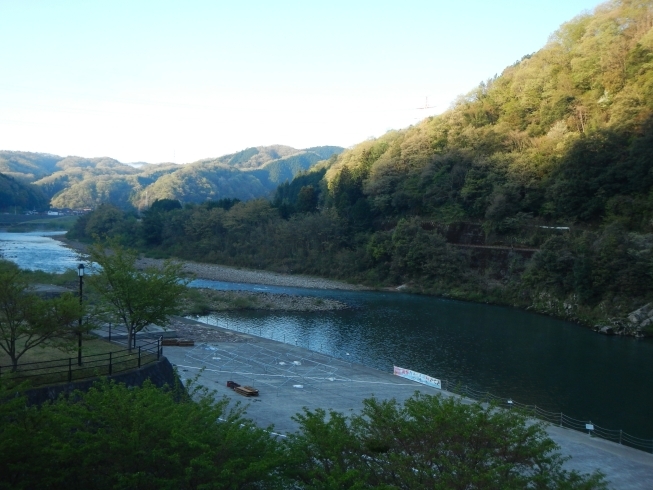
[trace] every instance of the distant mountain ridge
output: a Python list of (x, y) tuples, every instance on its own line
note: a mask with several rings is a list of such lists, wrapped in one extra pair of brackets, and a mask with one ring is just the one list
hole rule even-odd
[(102, 203), (110, 203), (125, 208), (133, 207), (140, 208), (146, 207), (157, 199), (168, 198), (188, 202), (200, 202), (210, 199), (235, 198), (246, 200), (268, 195), (281, 183), (292, 178), (317, 163), (343, 151), (342, 147), (328, 146), (298, 149), (282, 145), (273, 145), (248, 148), (240, 152), (181, 165), (170, 163), (150, 164), (139, 162), (137, 166), (123, 163), (109, 157), (89, 158), (72, 156), (64, 157), (50, 154), (26, 152), (0, 151), (0, 172), (22, 184), (32, 184), (41, 191), (54, 207), (68, 207), (73, 208), (94, 207)]

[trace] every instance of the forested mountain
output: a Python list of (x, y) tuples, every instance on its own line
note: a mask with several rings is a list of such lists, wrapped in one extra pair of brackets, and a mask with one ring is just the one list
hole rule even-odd
[(27, 182), (32, 182), (37, 179), (56, 171), (56, 164), (63, 158), (58, 156), (48, 154), (25, 152), (0, 151), (0, 173)]
[(259, 168), (268, 163), (275, 160), (299, 153), (301, 151), (294, 148), (282, 145), (273, 145), (266, 147), (256, 147), (248, 148), (237, 153), (223, 156), (216, 159), (209, 159), (201, 160), (202, 163), (207, 162), (215, 162), (224, 164), (241, 169), (250, 169)]
[(207, 199), (216, 200), (228, 198), (236, 198), (240, 200), (247, 200), (269, 195), (281, 183), (308, 169), (318, 162), (342, 151), (341, 147), (321, 147), (304, 150), (297, 150), (286, 146), (276, 145), (269, 147), (250, 148), (236, 154), (209, 160), (203, 160), (187, 165), (173, 173), (163, 176), (153, 183), (141, 189), (131, 201), (139, 207), (144, 207), (158, 199), (174, 199), (184, 202), (200, 202)]
[(326, 176), (338, 206), (347, 207), (343, 199), (364, 198), (374, 213), (390, 216), (422, 216), (447, 221), (480, 220), (489, 230), (507, 232), (517, 218), (521, 226), (533, 219), (556, 220), (564, 224), (601, 223), (607, 218), (625, 217), (636, 230), (649, 227), (650, 212), (635, 224), (626, 208), (651, 209), (648, 197), (653, 179), (650, 169), (652, 154), (651, 117), (653, 106), (653, 33), (650, 1), (622, 0), (601, 5), (593, 15), (582, 15), (558, 29), (545, 48), (524, 58), (456, 102), (453, 109), (438, 117), (430, 118), (405, 131), (392, 132), (375, 141), (366, 142), (342, 154)]
[(123, 208), (146, 207), (157, 199), (170, 198), (186, 202), (200, 202), (208, 199), (237, 198), (242, 200), (268, 196), (280, 182), (292, 179), (298, 172), (308, 169), (315, 163), (341, 151), (340, 147), (322, 147), (300, 150), (285, 146), (251, 148), (239, 153), (218, 158), (203, 160), (186, 165), (160, 164), (127, 165), (110, 158), (61, 157), (53, 155), (22, 152), (0, 151), (0, 171), (25, 183), (32, 183), (39, 187), (54, 207), (84, 208), (97, 206), (103, 203), (110, 203)]
[(0, 211), (10, 212), (16, 212), (17, 209), (42, 211), (48, 209), (48, 201), (38, 187), (20, 182), (9, 176), (0, 173)]
[[(406, 283), (415, 290), (461, 298), (512, 304), (588, 323), (611, 321), (618, 326), (627, 313), (653, 299), (653, 1), (613, 0), (564, 24), (540, 51), (526, 56), (457, 101), (450, 110), (404, 130), (393, 131), (332, 157), (329, 162), (279, 187), (273, 202), (257, 201), (238, 204), (229, 209), (193, 205), (169, 212), (161, 221), (156, 240), (142, 240), (137, 223), (124, 220), (114, 231), (129, 229), (132, 240), (178, 255), (235, 264), (325, 275), (388, 286)], [(241, 162), (257, 156), (254, 148), (232, 157)], [(82, 222), (74, 233), (83, 236), (88, 223)]]

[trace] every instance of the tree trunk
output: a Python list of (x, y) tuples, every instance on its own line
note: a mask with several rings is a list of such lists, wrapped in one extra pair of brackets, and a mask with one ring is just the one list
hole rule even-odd
[(132, 349), (133, 329), (131, 326), (130, 326), (127, 327), (128, 333), (128, 351), (131, 355)]

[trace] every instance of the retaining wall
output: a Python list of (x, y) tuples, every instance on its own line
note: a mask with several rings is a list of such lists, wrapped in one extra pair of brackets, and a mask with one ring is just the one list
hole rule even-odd
[[(170, 362), (164, 356), (158, 361), (147, 365), (135, 370), (120, 373), (107, 377), (110, 379), (128, 386), (141, 386), (144, 381), (148, 379), (155, 385), (159, 387), (166, 385), (173, 386), (178, 380)], [(91, 378), (70, 383), (39, 387), (25, 391), (29, 404), (40, 404), (57, 399), (61, 393), (70, 393), (76, 390), (86, 391), (100, 378)]]

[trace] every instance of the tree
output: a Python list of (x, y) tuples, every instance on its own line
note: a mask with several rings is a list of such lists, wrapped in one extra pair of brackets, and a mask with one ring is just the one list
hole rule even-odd
[(330, 413), (327, 421), (325, 410), (305, 411), (293, 418), (300, 424), (300, 432), (289, 437), (289, 450), (297, 470), (296, 479), (306, 488), (384, 488), (403, 489), (424, 488), (449, 489), (501, 488), (505, 489), (606, 488), (601, 474), (583, 475), (562, 469), (564, 458), (556, 453), (557, 446), (547, 435), (543, 424), (530, 422), (523, 414), (499, 409), (494, 406), (485, 407), (479, 403), (467, 404), (454, 397), (433, 396), (416, 393), (401, 406), (394, 400), (382, 401), (367, 398), (361, 413), (347, 417), (335, 412)]
[(162, 233), (164, 225), (165, 213), (175, 210), (182, 209), (181, 203), (177, 200), (169, 199), (158, 199), (153, 203), (149, 209), (142, 214), (141, 230), (146, 243), (156, 245), (160, 244), (162, 240)]
[(73, 396), (60, 398), (39, 408), (29, 406), (23, 398), (0, 388), (0, 475), (0, 489), (67, 488), (112, 489), (195, 489), (276, 488), (280, 475), (275, 470), (279, 463), (279, 445), (271, 434), (243, 417), (245, 411), (240, 407), (229, 408), (227, 398), (216, 400), (215, 393), (205, 389), (193, 390), (192, 399), (183, 390), (158, 388), (148, 381), (140, 387), (130, 387), (103, 379), (86, 392), (75, 392)]
[(300, 190), (298, 194), (297, 201), (297, 210), (304, 213), (311, 212), (315, 212), (317, 205), (317, 194), (313, 186), (309, 185), (310, 186), (303, 186)]
[(17, 370), (19, 360), (26, 352), (66, 334), (81, 315), (81, 307), (77, 299), (71, 294), (65, 294), (55, 298), (46, 300), (40, 298), (30, 291), (29, 285), (19, 269), (12, 264), (5, 263), (0, 266), (0, 348), (5, 351), (12, 361), (12, 373)]
[(150, 207), (149, 211), (154, 212), (168, 212), (177, 209), (182, 209), (181, 203), (177, 200), (173, 199), (157, 199)]
[(144, 270), (136, 270), (137, 252), (123, 247), (114, 240), (110, 244), (110, 249), (99, 243), (89, 247), (90, 259), (101, 267), (98, 272), (88, 277), (89, 284), (104, 302), (99, 306), (100, 310), (107, 309), (120, 320), (128, 331), (128, 342), (131, 349), (135, 334), (150, 324), (165, 324), (170, 316), (176, 312), (188, 281), (180, 279), (181, 265), (166, 260), (161, 268), (149, 267)]

